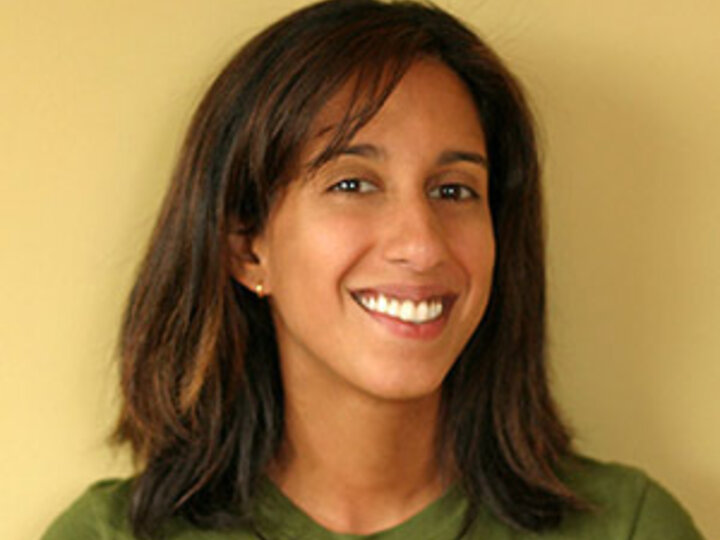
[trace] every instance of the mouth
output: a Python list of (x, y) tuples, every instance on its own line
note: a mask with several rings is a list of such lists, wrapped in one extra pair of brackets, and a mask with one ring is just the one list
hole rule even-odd
[(424, 325), (435, 322), (446, 317), (455, 299), (455, 295), (446, 294), (430, 295), (418, 298), (410, 298), (399, 295), (393, 295), (373, 290), (362, 290), (350, 293), (353, 298), (365, 311), (404, 323), (414, 325)]

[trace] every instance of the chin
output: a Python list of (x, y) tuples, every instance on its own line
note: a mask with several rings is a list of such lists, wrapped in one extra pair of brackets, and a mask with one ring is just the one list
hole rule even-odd
[(357, 386), (366, 394), (383, 401), (407, 401), (433, 397), (440, 393), (447, 370), (417, 368), (408, 370), (406, 366), (398, 370), (399, 366), (379, 368), (375, 373), (366, 373), (361, 382)]

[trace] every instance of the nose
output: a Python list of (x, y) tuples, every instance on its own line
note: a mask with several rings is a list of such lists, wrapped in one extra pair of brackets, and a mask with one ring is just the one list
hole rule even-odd
[(431, 270), (442, 264), (446, 258), (448, 252), (447, 241), (442, 222), (427, 198), (418, 196), (410, 199), (399, 200), (388, 209), (389, 213), (383, 246), (383, 254), (386, 261), (402, 266), (415, 273), (423, 273)]

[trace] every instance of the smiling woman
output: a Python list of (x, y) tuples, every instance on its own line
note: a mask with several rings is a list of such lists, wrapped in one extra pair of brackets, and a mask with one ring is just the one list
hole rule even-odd
[[(284, 386), (317, 395), (337, 395), (342, 383), (379, 399), (438, 398), (442, 382), (479, 323), (490, 295), (494, 255), (494, 240), (488, 198), (484, 135), (472, 98), (459, 77), (437, 60), (419, 60), (409, 68), (376, 115), (354, 134), (351, 147), (341, 148), (322, 165), (313, 167), (312, 162), (328, 143), (327, 137), (318, 137), (300, 151), (298, 173), (272, 208), (265, 227), (246, 246), (244, 234), (234, 234), (234, 276), (249, 289), (261, 282), (271, 307)], [(338, 125), (351, 93), (346, 87), (319, 113), (314, 132), (326, 125)], [(466, 155), (480, 156), (480, 163), (460, 157)]]
[(121, 343), (123, 403), (116, 438), (129, 443), (140, 466), (134, 479), (97, 483), (51, 526), (45, 540), (97, 538), (328, 539), (371, 535), (375, 539), (530, 538), (700, 538), (689, 518), (669, 494), (638, 471), (576, 456), (548, 391), (544, 353), (545, 290), (539, 173), (532, 122), (518, 84), (494, 53), (468, 29), (444, 11), (412, 2), (384, 3), (368, 0), (333, 0), (309, 6), (279, 21), (247, 44), (217, 78), (197, 111), (125, 314)]

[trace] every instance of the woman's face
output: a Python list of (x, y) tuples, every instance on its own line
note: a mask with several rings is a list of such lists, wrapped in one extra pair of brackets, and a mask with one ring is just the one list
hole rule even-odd
[[(454, 73), (439, 61), (421, 60), (412, 66), (378, 113), (338, 156), (314, 172), (301, 172), (272, 209), (267, 225), (251, 246), (259, 262), (250, 274), (264, 285), (272, 309), (285, 384), (319, 392), (347, 390), (386, 400), (411, 399), (434, 394), (483, 316), (490, 292), (495, 249), (488, 195), (488, 175), (484, 135), (474, 103), (466, 87)], [(312, 138), (301, 152), (301, 164), (307, 164), (323, 150), (343, 114), (348, 93), (342, 92), (329, 102), (316, 120)]]

